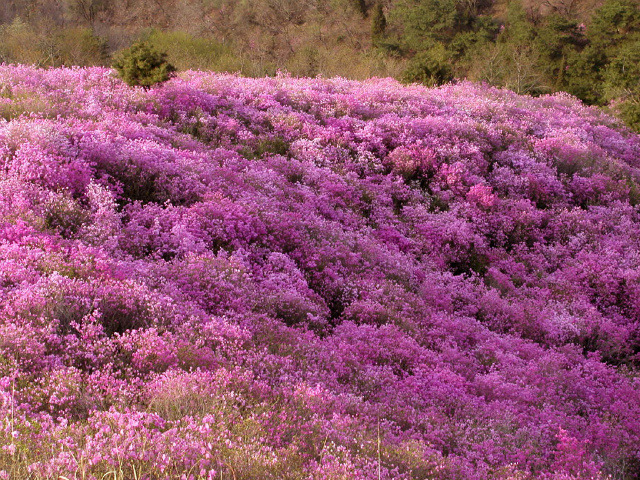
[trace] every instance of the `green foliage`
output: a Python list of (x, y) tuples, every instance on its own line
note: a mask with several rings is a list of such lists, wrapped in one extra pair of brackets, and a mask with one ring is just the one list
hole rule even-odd
[(571, 52), (568, 57), (566, 66), (564, 88), (570, 93), (576, 96), (591, 105), (602, 105), (604, 101), (603, 72), (606, 64), (606, 56), (601, 49), (592, 46), (588, 46), (580, 52)]
[(592, 19), (588, 34), (590, 40), (592, 44), (605, 48), (616, 46), (627, 39), (629, 35), (640, 31), (640, 6), (636, 0), (607, 0), (595, 13)]
[(387, 23), (383, 8), (381, 3), (377, 3), (374, 9), (372, 17), (371, 30), (371, 36), (373, 41), (376, 42), (383, 38), (385, 33)]
[(443, 44), (437, 43), (429, 49), (416, 54), (409, 64), (402, 77), (403, 81), (409, 83), (416, 82), (431, 86), (443, 84), (452, 80), (453, 76), (450, 59), (447, 51)]
[(567, 57), (585, 43), (584, 37), (581, 33), (576, 22), (567, 19), (557, 14), (553, 14), (546, 17), (540, 28), (536, 30), (535, 46), (541, 57), (540, 68), (549, 80), (549, 84), (556, 90), (562, 89), (565, 83), (565, 75), (567, 64)]
[(583, 37), (579, 30), (576, 22), (565, 18), (557, 14), (552, 14), (546, 18), (540, 27), (536, 29), (536, 44), (547, 58), (552, 61), (558, 60), (567, 53), (567, 50), (574, 46), (578, 46), (584, 42)]
[(506, 44), (500, 51), (500, 57), (499, 66), (502, 71), (502, 85), (520, 94), (540, 95), (552, 91), (550, 83), (539, 67), (543, 60), (540, 53), (534, 45), (518, 44)]
[(71, 237), (79, 230), (83, 223), (89, 220), (89, 214), (68, 194), (63, 192), (52, 196), (45, 204), (44, 215), (44, 227), (51, 230), (55, 230), (65, 237)]
[(454, 61), (454, 68), (456, 75), (460, 77), (467, 76), (469, 71), (470, 67), (476, 59), (487, 56), (499, 32), (499, 26), (493, 19), (486, 17), (477, 17), (473, 24), (473, 29), (458, 33), (453, 39), (448, 47)]
[(613, 102), (613, 109), (633, 130), (640, 131), (640, 36), (636, 35), (635, 39), (631, 38), (618, 49), (616, 54), (607, 65), (604, 71), (604, 97)]
[(256, 146), (252, 148), (248, 146), (241, 149), (241, 154), (248, 159), (255, 159), (262, 158), (265, 154), (270, 155), (288, 155), (290, 145), (281, 137), (276, 137), (274, 138), (261, 140)]
[(395, 17), (400, 21), (404, 28), (403, 40), (409, 49), (418, 50), (437, 41), (448, 42), (459, 32), (466, 20), (458, 8), (459, 4), (457, 0), (400, 0), (394, 11)]
[(617, 113), (624, 122), (631, 128), (640, 134), (640, 95), (636, 95), (625, 100), (616, 107)]
[(525, 10), (520, 2), (512, 2), (508, 4), (506, 20), (501, 32), (497, 39), (498, 43), (508, 43), (516, 45), (530, 45), (535, 38), (536, 34), (536, 27), (528, 19)]
[(155, 84), (163, 82), (169, 79), (177, 69), (166, 60), (166, 53), (160, 53), (144, 42), (139, 42), (122, 52), (118, 56), (112, 65), (118, 72), (121, 78), (128, 84), (132, 86), (141, 86), (148, 88)]
[(640, 35), (636, 39), (627, 41), (619, 48), (604, 70), (605, 92), (605, 96), (610, 99), (621, 97), (634, 92), (640, 93)]
[(573, 57), (568, 65), (567, 80), (567, 89), (588, 103), (602, 105), (610, 104), (612, 111), (616, 113), (633, 129), (640, 130), (640, 5), (634, 0), (608, 0), (595, 12), (587, 34), (589, 44), (583, 51)]

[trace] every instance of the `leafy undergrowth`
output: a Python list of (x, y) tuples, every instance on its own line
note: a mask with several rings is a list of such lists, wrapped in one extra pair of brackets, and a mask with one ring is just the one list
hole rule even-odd
[(0, 478), (23, 479), (463, 479), (634, 479), (640, 477), (640, 189), (640, 137), (618, 126), (615, 120), (563, 94), (535, 99), (468, 83), (429, 90), (388, 80), (256, 79), (190, 72), (150, 90), (126, 87), (104, 68), (42, 70), (2, 65), (0, 75), (0, 251)]

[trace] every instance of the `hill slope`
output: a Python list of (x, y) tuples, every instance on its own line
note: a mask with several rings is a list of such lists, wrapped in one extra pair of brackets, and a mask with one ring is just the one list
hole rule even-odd
[(253, 79), (189, 72), (154, 90), (129, 89), (102, 68), (40, 70), (2, 65), (0, 72), (0, 161), (0, 408), (5, 419), (0, 435), (0, 478), (101, 478), (110, 472), (118, 478), (461, 478), (636, 478), (640, 471), (640, 399), (638, 369), (640, 346), (640, 137), (620, 128), (614, 120), (563, 95), (535, 99), (468, 83), (440, 88), (404, 87), (391, 80)]

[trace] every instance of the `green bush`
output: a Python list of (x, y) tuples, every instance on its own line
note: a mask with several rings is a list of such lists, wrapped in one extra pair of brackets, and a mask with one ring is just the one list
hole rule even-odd
[(113, 66), (118, 72), (121, 78), (128, 84), (132, 86), (141, 86), (148, 88), (155, 84), (163, 82), (169, 79), (177, 69), (166, 60), (166, 54), (157, 51), (144, 42), (140, 42), (133, 45), (119, 54), (114, 61)]
[(428, 50), (416, 54), (409, 64), (402, 76), (402, 80), (407, 83), (422, 83), (431, 86), (444, 84), (452, 80), (453, 76), (450, 59), (445, 47), (441, 44), (437, 44)]

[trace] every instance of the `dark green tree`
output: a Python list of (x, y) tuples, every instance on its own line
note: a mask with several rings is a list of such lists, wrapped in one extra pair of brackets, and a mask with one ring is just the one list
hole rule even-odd
[(534, 44), (540, 55), (541, 62), (540, 69), (544, 74), (550, 87), (556, 90), (564, 89), (568, 57), (577, 52), (586, 44), (586, 39), (575, 21), (569, 20), (558, 14), (551, 14), (545, 18), (540, 27), (536, 29), (536, 36)]
[(128, 84), (132, 86), (140, 86), (147, 88), (167, 80), (174, 74), (176, 68), (166, 60), (166, 54), (157, 51), (144, 42), (140, 42), (133, 45), (119, 54), (113, 63), (113, 67), (117, 70), (121, 78)]
[(400, 0), (394, 9), (394, 16), (403, 27), (403, 42), (409, 50), (418, 51), (428, 48), (436, 42), (441, 42), (448, 44), (456, 34), (463, 30), (466, 23), (466, 18), (461, 12), (459, 0)]
[(468, 71), (469, 65), (471, 63), (479, 57), (487, 56), (499, 32), (499, 24), (488, 16), (478, 16), (474, 20), (469, 30), (463, 31), (456, 35), (448, 46), (454, 62), (454, 67), (461, 70), (461, 77)]
[(528, 18), (525, 10), (520, 2), (509, 2), (507, 10), (506, 21), (497, 38), (498, 43), (509, 43), (513, 45), (524, 46), (531, 46), (536, 36), (536, 26), (531, 23)]
[(588, 30), (588, 36), (591, 44), (606, 49), (617, 46), (626, 41), (631, 36), (636, 33), (640, 32), (640, 4), (635, 0), (607, 0), (593, 15), (590, 26)]
[(564, 78), (564, 88), (570, 93), (574, 95), (590, 105), (601, 105), (605, 104), (603, 78), (604, 68), (607, 64), (607, 60), (606, 56), (602, 50), (591, 45), (589, 45), (580, 52), (571, 52), (567, 59), (567, 63)]
[(371, 36), (374, 43), (380, 40), (384, 37), (385, 32), (387, 23), (382, 4), (378, 2), (375, 6), (372, 17), (371, 30)]
[(448, 52), (443, 44), (437, 43), (427, 50), (420, 52), (413, 57), (403, 74), (402, 80), (407, 83), (422, 83), (429, 86), (440, 85), (453, 80), (453, 73), (451, 63)]
[(581, 52), (570, 57), (567, 65), (566, 86), (568, 91), (590, 104), (608, 105), (630, 126), (636, 130), (640, 129), (640, 4), (635, 0), (607, 0), (594, 14), (587, 32), (588, 46)]

